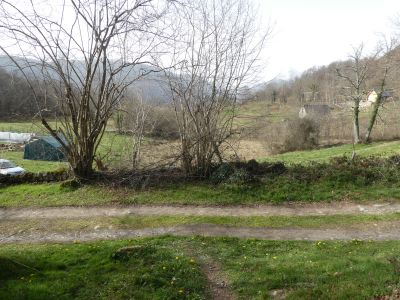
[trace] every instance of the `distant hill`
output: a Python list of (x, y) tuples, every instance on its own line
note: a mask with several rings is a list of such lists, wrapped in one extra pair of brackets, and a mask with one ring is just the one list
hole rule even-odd
[[(147, 64), (141, 64), (125, 70), (124, 73), (120, 73), (121, 77), (126, 77), (126, 81), (134, 80), (141, 74), (149, 73), (148, 75), (134, 82), (131, 87), (134, 91), (142, 96), (144, 100), (153, 101), (157, 103), (165, 103), (169, 101), (168, 89), (164, 75), (165, 74), (155, 67)], [(15, 61), (24, 68), (24, 72), (27, 76), (34, 77), (40, 80), (44, 79), (40, 64), (31, 59), (27, 64), (25, 60), (14, 56)], [(0, 56), (0, 68), (11, 74), (23, 78), (22, 73), (12, 60), (8, 57), (3, 55), (4, 56)], [(84, 63), (81, 61), (75, 61), (74, 64), (77, 70), (83, 74), (84, 70)], [(58, 77), (57, 73), (51, 70), (49, 70), (46, 77), (57, 79)], [(76, 75), (71, 73), (71, 76), (76, 78)]]

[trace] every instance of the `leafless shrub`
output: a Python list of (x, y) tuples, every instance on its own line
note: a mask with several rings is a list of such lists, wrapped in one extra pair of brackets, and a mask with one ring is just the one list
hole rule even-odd
[(233, 135), (232, 124), (236, 111), (237, 95), (254, 70), (260, 54), (270, 30), (259, 30), (256, 18), (249, 1), (241, 0), (211, 0), (199, 1), (188, 1), (188, 6), (176, 12), (180, 17), (181, 22), (173, 25), (180, 33), (173, 45), (175, 67), (174, 74), (167, 74), (180, 134), (181, 146), (181, 160), (183, 168), (187, 174), (198, 174), (207, 175), (214, 160), (223, 161), (221, 150), (226, 144), (227, 139)]

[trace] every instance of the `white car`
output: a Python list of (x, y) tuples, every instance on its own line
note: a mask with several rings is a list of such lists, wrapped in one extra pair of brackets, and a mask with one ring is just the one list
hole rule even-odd
[(15, 164), (8, 160), (2, 159), (0, 159), (0, 174), (3, 175), (18, 175), (24, 173), (25, 171), (24, 169), (15, 165)]

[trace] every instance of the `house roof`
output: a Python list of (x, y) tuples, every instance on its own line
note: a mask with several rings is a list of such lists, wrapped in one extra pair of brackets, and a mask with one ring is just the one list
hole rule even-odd
[(385, 98), (392, 97), (394, 93), (392, 92), (394, 91), (386, 91), (382, 92), (382, 97)]
[(311, 112), (323, 113), (327, 113), (331, 110), (330, 109), (329, 105), (325, 104), (305, 104), (303, 107), (306, 111)]

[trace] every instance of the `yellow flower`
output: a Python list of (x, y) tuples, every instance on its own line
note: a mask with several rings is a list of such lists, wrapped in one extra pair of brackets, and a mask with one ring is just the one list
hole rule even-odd
[(191, 263), (195, 263), (195, 260), (191, 259), (190, 262)]
[(274, 256), (273, 259), (276, 260), (277, 258), (278, 257)]
[(184, 292), (181, 288), (179, 291), (179, 293), (183, 293)]
[(176, 260), (180, 259), (178, 258), (180, 257), (176, 256)]

